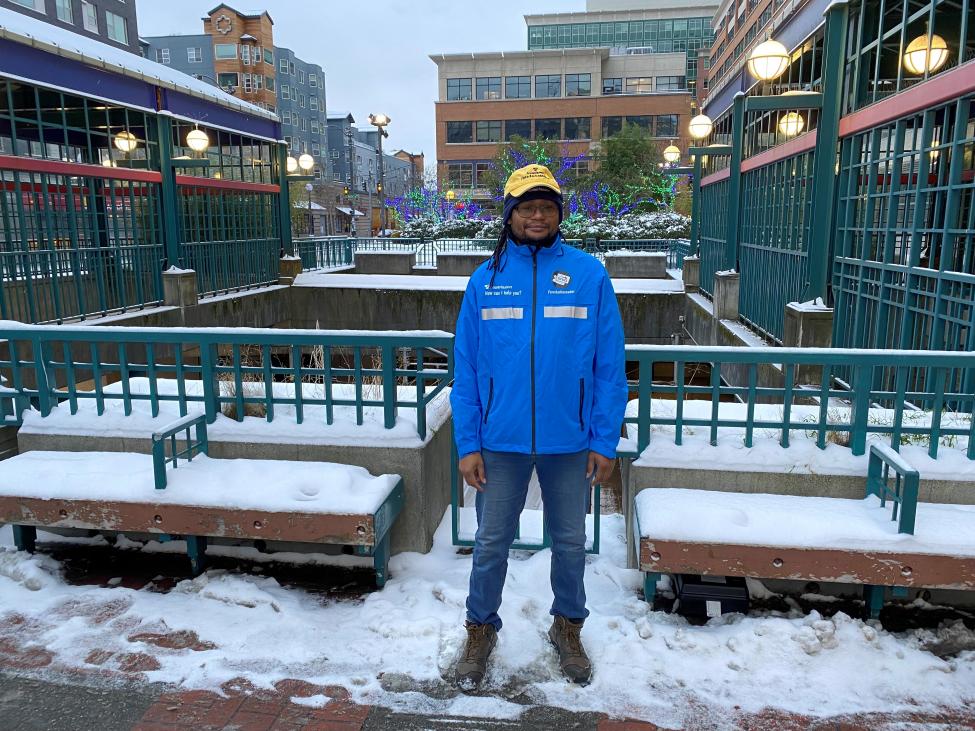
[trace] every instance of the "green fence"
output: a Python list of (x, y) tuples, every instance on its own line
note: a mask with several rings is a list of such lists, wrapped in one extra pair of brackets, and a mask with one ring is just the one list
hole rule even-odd
[(342, 267), (352, 266), (354, 262), (353, 254), (354, 248), (354, 239), (325, 237), (307, 237), (293, 239), (295, 254), (301, 259), (303, 271), (312, 271)]
[[(754, 445), (756, 438), (771, 437), (787, 448), (799, 437), (811, 439), (820, 450), (831, 443), (848, 444), (853, 455), (865, 455), (869, 435), (881, 435), (895, 450), (905, 443), (924, 442), (931, 457), (937, 457), (945, 444), (964, 451), (969, 459), (975, 459), (975, 392), (965, 386), (975, 374), (975, 353), (791, 348), (753, 348), (628, 345), (627, 360), (638, 363), (637, 408), (626, 416), (633, 456), (642, 453), (651, 442), (653, 429), (664, 431), (679, 446), (691, 431), (706, 433), (711, 446), (730, 439), (741, 440), (747, 448)], [(674, 364), (674, 380), (664, 383), (653, 381), (654, 364)], [(687, 374), (702, 365), (711, 373), (707, 385), (689, 384)], [(920, 381), (918, 374), (925, 374), (928, 387), (921, 389), (909, 385)], [(733, 372), (741, 386), (726, 385), (725, 377)], [(773, 367), (775, 385), (769, 385), (768, 367)]]
[(4, 400), (18, 405), (15, 413), (5, 416), (3, 424), (17, 424), (28, 402), (45, 418), (56, 409), (71, 415), (128, 417), (137, 411), (144, 416), (174, 418), (201, 411), (212, 425), (220, 412), (240, 422), (249, 414), (270, 422), (282, 417), (299, 425), (313, 418), (332, 425), (340, 408), (343, 419), (361, 426), (367, 412), (380, 415), (385, 430), (395, 428), (399, 408), (414, 412), (418, 437), (426, 438), (427, 407), (452, 380), (452, 335), (438, 331), (405, 335), (274, 329), (148, 328), (63, 326), (55, 328), (0, 321), (0, 372), (6, 380)]

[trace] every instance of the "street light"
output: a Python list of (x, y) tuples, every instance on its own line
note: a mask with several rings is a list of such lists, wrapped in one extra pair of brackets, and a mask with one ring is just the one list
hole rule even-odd
[(706, 138), (711, 132), (713, 128), (713, 121), (706, 115), (702, 114), (694, 117), (689, 124), (689, 134), (695, 139), (700, 140)]
[(114, 137), (114, 144), (116, 148), (122, 152), (127, 154), (135, 150), (139, 141), (135, 135), (127, 130), (123, 130)]
[(671, 145), (663, 150), (663, 157), (666, 162), (673, 165), (680, 161), (680, 149), (674, 145)]
[(804, 118), (798, 112), (790, 112), (781, 118), (778, 124), (779, 131), (784, 135), (790, 137), (798, 135), (803, 131), (805, 124)]
[(304, 153), (298, 158), (297, 163), (301, 170), (307, 174), (313, 169), (315, 163), (313, 158), (309, 153)]
[(298, 161), (294, 157), (289, 155), (286, 160), (286, 166), (288, 174), (293, 174), (297, 171), (298, 167)]
[[(379, 186), (378, 191), (382, 190), (384, 179), (384, 162), (382, 148), (382, 142), (383, 138), (389, 136), (385, 128), (390, 124), (391, 118), (385, 114), (370, 114), (369, 119), (370, 123), (378, 128), (378, 149), (379, 163), (378, 172)], [(385, 235), (387, 227), (385, 200), (380, 191), (379, 197), (380, 201), (380, 222), (382, 230), (382, 235)]]
[(210, 142), (208, 136), (205, 131), (195, 128), (187, 133), (186, 140), (187, 145), (194, 151), (198, 153), (203, 153), (208, 149)]
[(780, 42), (769, 39), (757, 46), (749, 56), (747, 64), (749, 71), (755, 78), (765, 81), (770, 81), (781, 75), (789, 65), (789, 54), (786, 48)]
[(308, 234), (309, 236), (313, 235), (313, 222), (311, 200), (311, 194), (314, 186), (309, 182), (305, 186), (307, 194), (308, 227)]
[(903, 63), (906, 70), (911, 74), (920, 75), (933, 72), (942, 67), (948, 58), (948, 48), (945, 40), (940, 35), (932, 35), (929, 42), (926, 34), (914, 39), (906, 48), (903, 57)]

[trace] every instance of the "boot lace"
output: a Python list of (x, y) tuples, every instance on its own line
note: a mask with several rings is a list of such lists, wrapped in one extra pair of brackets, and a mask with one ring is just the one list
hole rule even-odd
[(472, 625), (467, 627), (468, 639), (465, 655), (465, 661), (477, 661), (482, 652), (482, 647), (486, 640), (486, 631), (485, 626)]
[(584, 654), (581, 642), (581, 627), (568, 622), (564, 623), (564, 636), (570, 654), (574, 656), (581, 656)]

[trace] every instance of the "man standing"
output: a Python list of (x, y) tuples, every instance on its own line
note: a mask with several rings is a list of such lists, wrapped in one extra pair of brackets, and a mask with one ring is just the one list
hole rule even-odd
[(573, 682), (588, 683), (592, 666), (579, 637), (588, 611), (585, 605), (585, 521), (592, 482), (604, 482), (612, 472), (627, 396), (623, 329), (615, 294), (605, 269), (596, 258), (563, 243), (558, 232), (564, 208), (560, 187), (546, 166), (531, 164), (512, 173), (504, 188), (503, 229), (491, 259), (479, 267), (470, 278), (456, 327), (455, 380), (451, 400), (460, 468), (466, 482), (477, 490), (476, 509), (478, 522), (467, 606), (467, 644), (457, 667), (458, 684), (469, 689), (480, 684), (502, 623), (498, 614), (510, 549), (526, 499), (532, 469), (536, 469), (543, 498), (546, 528), (552, 543), (551, 585), (554, 597), (549, 638), (558, 651), (561, 669)]

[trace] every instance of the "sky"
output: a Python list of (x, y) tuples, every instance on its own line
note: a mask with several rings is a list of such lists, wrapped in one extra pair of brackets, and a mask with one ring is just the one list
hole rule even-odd
[[(387, 148), (426, 153), (428, 167), (435, 158), (434, 102), (437, 95), (437, 67), (429, 58), (430, 54), (466, 52), (525, 50), (528, 42), (524, 14), (584, 11), (586, 0), (493, 0), (486, 2), (431, 0), (372, 0), (368, 2), (337, 2), (333, 0), (276, 0), (262, 4), (247, 0), (237, 7), (248, 11), (267, 9), (274, 21), (274, 44), (292, 49), (301, 59), (324, 66), (328, 110), (351, 111), (359, 126), (368, 126), (368, 114), (381, 112), (391, 116)], [(140, 36), (203, 33), (202, 17), (217, 4), (215, 0), (143, 0), (136, 5)]]

